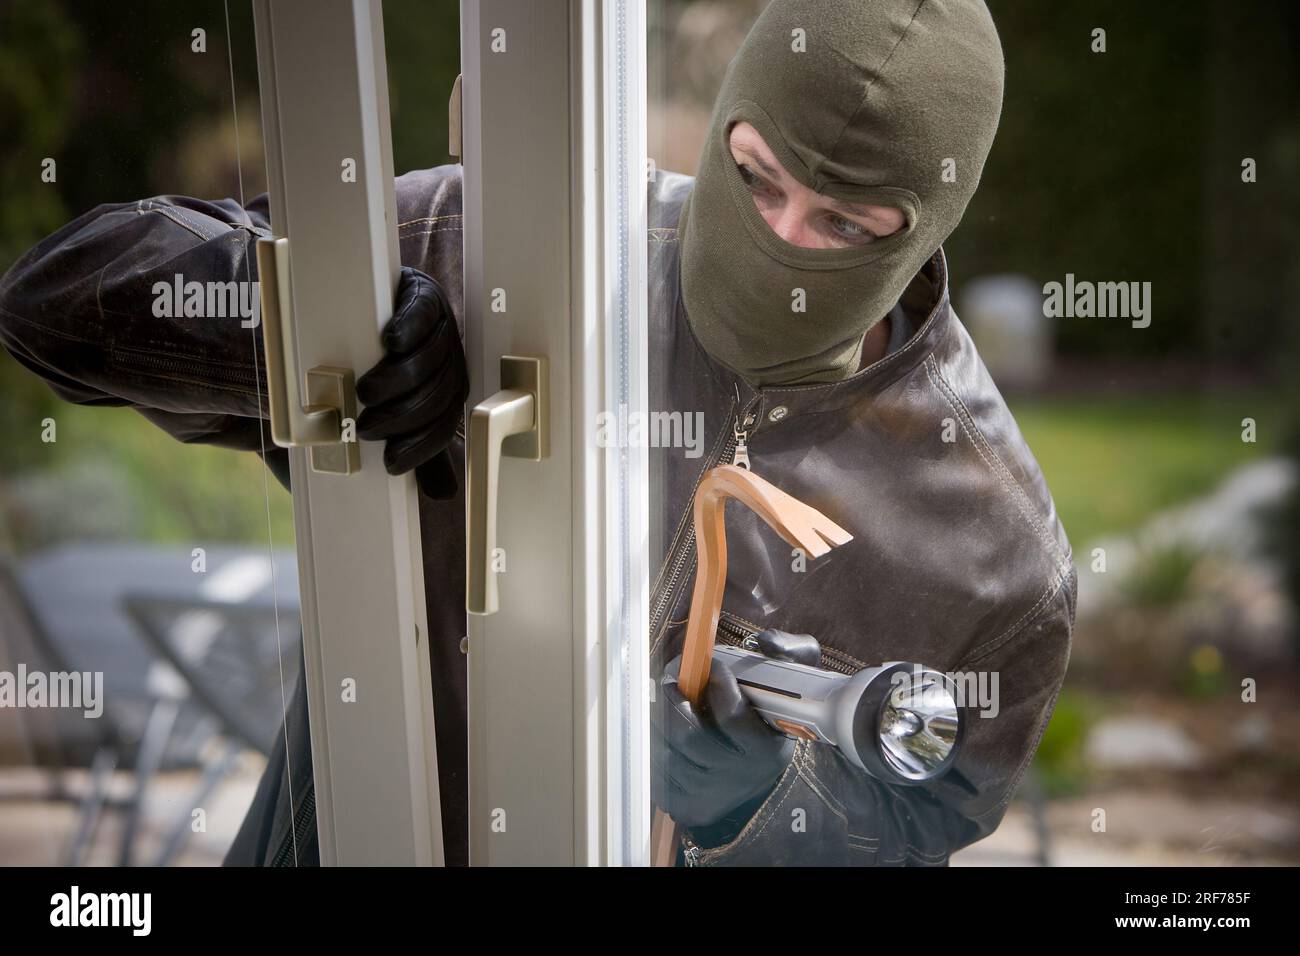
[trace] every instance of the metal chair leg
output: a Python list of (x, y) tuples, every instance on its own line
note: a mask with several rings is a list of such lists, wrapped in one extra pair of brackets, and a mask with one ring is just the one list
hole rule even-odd
[(1046, 817), (1046, 798), (1041, 777), (1035, 766), (1031, 765), (1027, 778), (1026, 796), (1030, 805), (1036, 842), (1036, 864), (1041, 867), (1050, 867), (1051, 836)]
[(190, 831), (193, 808), (204, 801), (213, 791), (230, 770), (243, 749), (239, 743), (231, 741), (227, 744), (221, 755), (206, 765), (199, 784), (192, 796), (188, 806), (182, 808), (167, 840), (154, 865), (161, 867), (170, 865), (187, 841)]
[(97, 750), (92, 760), (89, 788), (80, 803), (78, 826), (65, 854), (64, 865), (73, 867), (82, 865), (86, 852), (93, 840), (106, 801), (109, 781), (119, 759), (115, 750), (105, 747)]
[(140, 743), (134, 768), (135, 782), (134, 792), (127, 809), (119, 850), (118, 866), (125, 867), (132, 866), (133, 846), (142, 816), (147, 788), (162, 762), (180, 709), (178, 704), (172, 700), (159, 699), (155, 703), (149, 715)]

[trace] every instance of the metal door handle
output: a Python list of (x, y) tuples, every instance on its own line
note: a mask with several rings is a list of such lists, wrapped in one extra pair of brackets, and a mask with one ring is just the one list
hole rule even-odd
[(498, 588), (493, 563), (497, 546), (497, 504), (501, 455), (539, 461), (549, 455), (548, 396), (547, 361), (540, 357), (502, 356), (500, 365), (502, 389), (475, 406), (471, 413), (467, 433), (468, 476), (467, 481), (467, 612), (483, 616), (494, 613), (499, 609)]
[(274, 443), (281, 447), (311, 446), (311, 464), (315, 471), (348, 475), (360, 469), (360, 453), (356, 441), (342, 441), (342, 420), (356, 417), (356, 401), (352, 369), (330, 366), (315, 366), (303, 378), (299, 372), (293, 321), (289, 260), (289, 241), (285, 238), (262, 238), (256, 243), (271, 432)]

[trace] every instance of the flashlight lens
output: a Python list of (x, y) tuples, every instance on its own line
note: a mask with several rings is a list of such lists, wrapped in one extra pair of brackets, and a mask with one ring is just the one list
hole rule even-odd
[(896, 675), (897, 684), (882, 706), (878, 728), (882, 752), (892, 768), (906, 779), (918, 781), (932, 778), (943, 768), (956, 742), (960, 718), (955, 697), (944, 674), (918, 668), (904, 676)]

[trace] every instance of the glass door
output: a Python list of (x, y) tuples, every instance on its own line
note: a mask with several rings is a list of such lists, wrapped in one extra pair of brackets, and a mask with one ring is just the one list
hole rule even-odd
[[(489, 0), (462, 4), (462, 97), (465, 224), (465, 298), (471, 378), (467, 575), (469, 592), (470, 852), (473, 864), (645, 864), (649, 845), (647, 602), (647, 461), (644, 447), (609, 440), (608, 414), (639, 415), (646, 406), (644, 104), (644, 4), (635, 2)], [(525, 403), (514, 423), (493, 427), (505, 404)]]

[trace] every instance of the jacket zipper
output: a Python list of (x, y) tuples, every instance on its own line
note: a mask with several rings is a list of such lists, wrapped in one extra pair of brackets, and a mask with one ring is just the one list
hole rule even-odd
[[(695, 539), (694, 523), (689, 518), (694, 502), (687, 504), (688, 518), (671, 555), (669, 563), (670, 574), (652, 610), (650, 633), (656, 636), (663, 616), (666, 612), (694, 547)], [(712, 467), (726, 459), (739, 467), (750, 468), (747, 444), (748, 438), (756, 429), (757, 416), (753, 411), (763, 396), (757, 395), (740, 411), (739, 395), (733, 407), (734, 416), (732, 434), (726, 441), (716, 461), (707, 467)]]
[[(753, 638), (759, 629), (744, 624), (733, 618), (724, 610), (719, 618), (718, 639), (725, 644), (757, 651), (758, 647)], [(849, 655), (836, 649), (823, 645), (819, 667), (852, 676), (867, 665)]]
[(243, 384), (255, 385), (258, 377), (256, 371), (235, 365), (231, 365), (199, 359), (182, 360), (162, 357), (135, 350), (113, 349), (114, 357), (121, 364), (127, 366), (146, 366), (170, 372), (193, 374), (196, 365), (219, 371), (224, 375)]
[(309, 827), (314, 826), (316, 805), (313, 786), (308, 792), (295, 814), (291, 832), (285, 836), (277, 853), (270, 865), (276, 867), (297, 866), (294, 858), (295, 846), (305, 845)]

